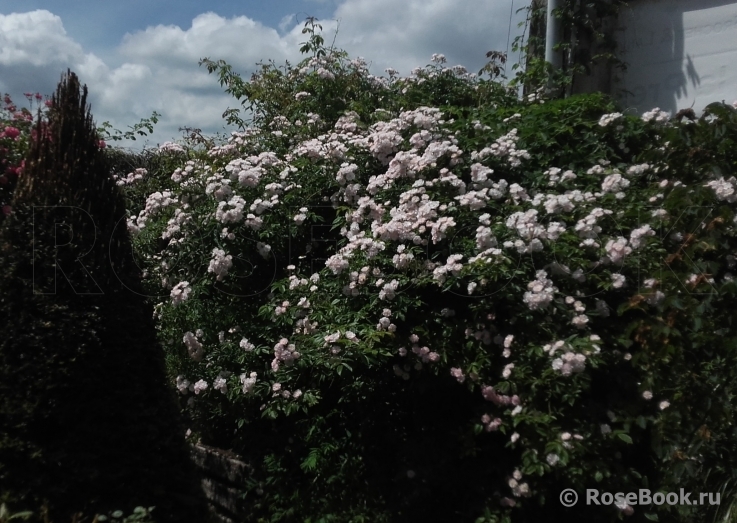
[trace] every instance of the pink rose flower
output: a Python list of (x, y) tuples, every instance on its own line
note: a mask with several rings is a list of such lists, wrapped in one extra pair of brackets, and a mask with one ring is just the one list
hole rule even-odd
[(4, 136), (8, 137), (12, 139), (17, 139), (17, 138), (20, 134), (20, 130), (14, 127), (6, 126), (4, 132)]

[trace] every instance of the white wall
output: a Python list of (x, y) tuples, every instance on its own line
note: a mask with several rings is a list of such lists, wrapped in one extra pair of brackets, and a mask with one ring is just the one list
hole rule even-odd
[(629, 6), (621, 10), (617, 32), (618, 54), (628, 65), (627, 71), (614, 71), (613, 94), (623, 88), (631, 93), (618, 95), (624, 107), (639, 114), (656, 107), (673, 112), (692, 106), (698, 113), (709, 103), (716, 101), (731, 103), (737, 99), (737, 0), (632, 0)]

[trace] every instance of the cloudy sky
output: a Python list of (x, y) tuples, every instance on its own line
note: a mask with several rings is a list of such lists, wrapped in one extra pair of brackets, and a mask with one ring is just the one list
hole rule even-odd
[(525, 14), (515, 12), (529, 0), (212, 0), (203, 3), (192, 0), (70, 0), (0, 0), (0, 93), (9, 93), (19, 106), (29, 106), (23, 95), (24, 91), (52, 95), (63, 72), (70, 67), (89, 88), (93, 116), (98, 124), (108, 121), (122, 131), (157, 111), (162, 115), (152, 136), (123, 144), (135, 150), (182, 138), (179, 128), (186, 126), (202, 129), (205, 134), (230, 132), (221, 115), (226, 108), (239, 107), (238, 101), (224, 93), (215, 76), (197, 64), (203, 57), (227, 62), (247, 80), (259, 61), (273, 60), (278, 64), (300, 61), (299, 45), (306, 37), (300, 33), (307, 15), (319, 18), (326, 41), (348, 51), (351, 57), (363, 56), (371, 65), (371, 73), (378, 76), (391, 66), (406, 76), (413, 67), (427, 65), (433, 52), (445, 54), (449, 65), (462, 64), (475, 73), (484, 65), (486, 51), (511, 49), (511, 41), (524, 30), (518, 26)]

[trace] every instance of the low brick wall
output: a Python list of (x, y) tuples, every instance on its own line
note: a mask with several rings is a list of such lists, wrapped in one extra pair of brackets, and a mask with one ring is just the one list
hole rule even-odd
[(204, 445), (199, 443), (192, 446), (192, 459), (203, 476), (202, 483), (203, 490), (208, 500), (213, 521), (220, 523), (241, 523), (245, 518), (246, 513), (243, 501), (239, 498), (242, 491), (238, 490), (245, 484), (250, 472), (250, 467), (238, 456), (230, 452)]

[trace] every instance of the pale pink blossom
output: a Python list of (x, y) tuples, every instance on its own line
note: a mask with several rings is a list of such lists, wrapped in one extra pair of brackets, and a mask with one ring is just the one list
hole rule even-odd
[(208, 383), (204, 380), (198, 380), (194, 385), (194, 393), (197, 395), (207, 390), (208, 388)]
[(451, 368), (450, 371), (451, 376), (455, 378), (459, 383), (463, 383), (465, 381), (465, 377), (461, 369), (459, 368)]

